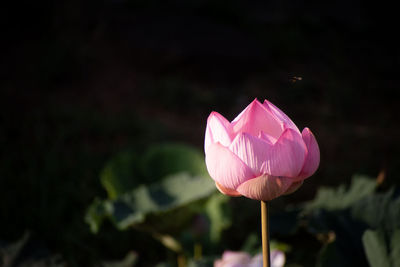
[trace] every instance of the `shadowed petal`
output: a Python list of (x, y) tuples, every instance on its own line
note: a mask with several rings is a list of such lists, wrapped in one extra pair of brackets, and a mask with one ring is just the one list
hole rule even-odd
[(277, 107), (267, 100), (265, 100), (263, 104), (272, 114), (278, 118), (278, 120), (284, 123), (286, 127), (284, 128), (291, 128), (295, 130), (300, 133), (300, 132), (298, 128), (288, 116)]
[(216, 181), (216, 186), (218, 190), (222, 193), (226, 195), (232, 196), (234, 197), (241, 196), (241, 194), (235, 190), (226, 188), (221, 185), (217, 182)]
[(211, 177), (217, 182), (224, 187), (234, 190), (242, 183), (249, 179), (255, 177), (251, 169), (239, 158), (234, 154), (227, 148), (223, 146), (219, 143), (212, 143), (208, 148), (206, 155), (206, 163), (208, 171)]
[(293, 193), (300, 188), (303, 183), (303, 180), (299, 181), (296, 181), (291, 184), (289, 188), (285, 191), (284, 195), (287, 195)]
[(272, 113), (256, 99), (232, 121), (233, 130), (235, 134), (242, 132), (246, 132), (254, 136), (258, 136), (261, 131), (269, 134), (276, 138), (280, 136), (283, 130), (283, 125), (276, 117), (271, 114)]
[(230, 142), (231, 144), (232, 138), (231, 140), (232, 127), (228, 120), (226, 120), (223, 116), (216, 112), (212, 112), (208, 118), (207, 122), (205, 138), (205, 146), (204, 148), (206, 152), (208, 148), (211, 143), (215, 143), (218, 142), (225, 146), (229, 146)]
[(289, 188), (293, 181), (289, 178), (281, 177), (275, 177), (266, 175), (262, 175), (253, 179), (251, 179), (241, 184), (236, 190), (242, 195), (252, 199), (259, 200), (268, 201), (273, 199), (283, 194)]
[(267, 151), (267, 154), (264, 165), (263, 164), (262, 169), (263, 173), (268, 174), (272, 176), (282, 176), (287, 177), (296, 178), (300, 172), (303, 166), (307, 150), (306, 146), (301, 135), (297, 131), (290, 128), (287, 128), (272, 147), (271, 149)]
[(253, 172), (257, 177), (264, 173), (262, 173), (262, 167), (266, 160), (268, 156), (269, 151), (271, 150), (273, 146), (272, 144), (261, 139), (253, 136), (247, 133), (242, 133), (237, 136), (229, 147), (229, 149), (243, 161), (247, 166), (251, 168)]
[(313, 174), (318, 168), (320, 160), (320, 152), (317, 141), (312, 133), (308, 128), (304, 128), (302, 132), (302, 137), (307, 147), (308, 152), (307, 152), (304, 164), (302, 168), (301, 172), (299, 176), (303, 179), (307, 178)]

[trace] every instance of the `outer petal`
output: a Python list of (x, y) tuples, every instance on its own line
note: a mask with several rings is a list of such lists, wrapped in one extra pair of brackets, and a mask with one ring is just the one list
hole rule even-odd
[(229, 149), (243, 161), (246, 165), (250, 167), (255, 175), (258, 176), (262, 175), (262, 167), (265, 163), (271, 150), (273, 146), (272, 144), (261, 139), (262, 138), (255, 137), (247, 133), (242, 133), (237, 136), (229, 147)]
[(279, 121), (283, 122), (285, 124), (286, 128), (291, 128), (295, 130), (300, 133), (300, 132), (298, 128), (288, 116), (277, 107), (267, 100), (265, 100), (263, 104), (273, 115), (277, 117)]
[(213, 143), (214, 143), (211, 130), (207, 123), (205, 134), (204, 149), (204, 151), (207, 151), (207, 148)]
[(293, 193), (299, 189), (303, 183), (303, 180), (299, 180), (301, 181), (296, 181), (291, 184), (289, 188), (288, 188), (284, 194), (285, 195), (287, 195)]
[(307, 153), (304, 164), (300, 173), (299, 177), (303, 179), (307, 178), (313, 174), (318, 168), (320, 160), (320, 152), (317, 141), (312, 133), (308, 128), (304, 128), (302, 132), (302, 137), (307, 147), (308, 152)]
[(229, 189), (234, 190), (242, 183), (255, 176), (250, 168), (234, 154), (227, 148), (223, 146), (219, 143), (212, 143), (208, 148), (206, 155), (206, 163), (208, 171), (211, 177), (217, 182), (224, 187)]
[(233, 130), (235, 134), (242, 132), (246, 132), (254, 136), (258, 136), (261, 131), (269, 134), (276, 138), (280, 136), (283, 130), (283, 124), (264, 106), (256, 99), (232, 121)]
[(209, 116), (207, 122), (206, 132), (205, 137), (205, 150), (206, 152), (208, 148), (211, 143), (215, 143), (218, 142), (225, 146), (229, 146), (232, 140), (231, 136), (232, 134), (232, 127), (228, 120), (226, 120), (223, 116), (216, 112), (212, 112)]
[(290, 186), (292, 182), (291, 178), (280, 177), (276, 177), (265, 175), (263, 175), (247, 181), (240, 185), (237, 189), (238, 192), (247, 197), (252, 199), (259, 200), (268, 201), (278, 197), (284, 193)]
[(222, 193), (226, 195), (235, 197), (240, 196), (241, 196), (241, 194), (235, 190), (234, 190), (227, 188), (224, 187), (217, 182), (216, 181), (216, 186), (218, 190)]
[(301, 135), (297, 131), (290, 128), (287, 128), (268, 152), (264, 164), (262, 168), (263, 173), (268, 174), (272, 176), (282, 176), (287, 177), (296, 178), (300, 172), (303, 166), (307, 150), (306, 146)]

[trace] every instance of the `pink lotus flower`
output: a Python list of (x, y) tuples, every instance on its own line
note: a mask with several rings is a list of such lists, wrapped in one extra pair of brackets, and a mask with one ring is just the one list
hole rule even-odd
[(266, 201), (271, 200), (281, 195), (292, 193), (300, 187), (305, 179), (312, 175), (317, 170), (320, 159), (320, 154), (317, 142), (310, 130), (306, 128), (301, 132), (288, 116), (267, 100), (262, 104), (256, 99), (231, 122), (230, 122), (217, 112), (212, 112), (208, 118), (205, 139), (206, 164), (209, 173), (216, 183), (217, 188), (224, 194), (232, 196), (243, 196), (253, 199)]
[[(245, 252), (241, 252), (225, 251), (223, 254), (222, 259), (219, 259), (214, 262), (214, 267), (263, 267), (263, 259), (262, 254), (258, 254), (252, 258), (249, 254)], [(282, 251), (276, 250), (272, 250), (270, 255), (271, 259), (271, 267), (283, 267), (285, 262), (285, 255)]]

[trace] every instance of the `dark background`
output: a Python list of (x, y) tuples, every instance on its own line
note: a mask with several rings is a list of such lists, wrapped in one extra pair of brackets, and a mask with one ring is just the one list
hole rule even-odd
[[(19, 238), (25, 230), (32, 231), (36, 245), (64, 255), (72, 265), (98, 258), (120, 258), (126, 251), (114, 244), (110, 249), (109, 236), (92, 236), (82, 218), (94, 196), (105, 194), (99, 183), (98, 175), (105, 162), (114, 154), (128, 147), (143, 147), (154, 142), (173, 141), (185, 142), (202, 148), (207, 115), (214, 109), (231, 120), (254, 98), (269, 100), (289, 115), (300, 128), (309, 127), (317, 138), (321, 151), (320, 169), (289, 201), (312, 199), (318, 186), (348, 182), (352, 174), (359, 173), (375, 176), (385, 170), (387, 187), (396, 183), (396, 174), (399, 170), (398, 79), (399, 52), (396, 37), (398, 32), (395, 9), (383, 3), (367, 4), (362, 1), (211, 1), (207, 0), (185, 1), (130, 0), (88, 1), (23, 1), (5, 4), (0, 10), (1, 32), (0, 79), (0, 240), (9, 241)], [(302, 81), (290, 82), (292, 76), (302, 76)]]

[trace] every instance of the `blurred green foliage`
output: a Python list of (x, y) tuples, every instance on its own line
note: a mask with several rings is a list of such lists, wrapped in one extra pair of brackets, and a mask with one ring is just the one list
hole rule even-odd
[[(258, 217), (252, 209), (246, 210), (235, 210), (230, 198), (216, 192), (215, 185), (207, 175), (201, 153), (191, 147), (181, 144), (166, 143), (159, 145), (154, 145), (144, 150), (141, 157), (134, 156), (135, 150), (118, 153), (105, 164), (99, 180), (103, 185), (108, 193), (106, 198), (97, 197), (88, 208), (85, 219), (96, 236), (109, 231), (108, 221), (119, 231), (141, 233), (163, 246), (169, 256), (151, 259), (142, 254), (143, 249), (151, 250), (154, 246), (144, 242), (139, 250), (136, 243), (127, 246), (126, 255), (118, 260), (97, 260), (99, 266), (176, 266), (177, 257), (183, 257), (188, 266), (196, 267), (211, 266), (224, 250), (240, 250), (255, 254), (260, 252), (259, 230), (253, 229), (247, 225), (241, 225), (241, 230), (247, 238), (242, 240), (241, 247), (231, 243), (230, 234), (230, 226), (235, 226), (234, 214), (238, 212), (243, 219)], [(341, 185), (335, 188), (326, 187), (320, 188), (313, 200), (288, 206), (282, 210), (271, 210), (271, 234), (273, 239), (271, 247), (285, 251), (287, 259), (287, 266), (317, 266), (321, 267), (340, 266), (397, 266), (400, 261), (400, 202), (399, 189), (394, 187), (383, 190), (377, 180), (364, 176), (354, 175), (349, 185)], [(27, 266), (67, 266), (63, 255), (50, 255), (35, 260), (22, 252), (27, 250), (32, 239), (31, 234), (27, 233), (16, 243), (0, 244), (0, 259), (4, 266), (12, 266), (17, 262), (23, 262)], [(146, 163), (159, 170), (156, 172), (149, 172)], [(183, 159), (172, 166), (164, 164), (173, 160)], [(129, 177), (136, 182), (125, 184)], [(250, 201), (249, 204), (258, 206), (258, 202)], [(153, 182), (148, 184), (150, 174)], [(142, 162), (134, 167), (136, 161)], [(196, 247), (202, 251), (196, 253)], [(147, 181), (143, 185), (140, 181)], [(246, 199), (239, 199), (242, 203)], [(139, 242), (133, 238), (132, 242)]]
[[(341, 185), (336, 188), (323, 187), (318, 190), (315, 199), (306, 203), (289, 206), (283, 211), (274, 212), (271, 216), (271, 235), (287, 241), (280, 242), (272, 241), (272, 247), (287, 252), (287, 266), (306, 266), (310, 264), (321, 267), (338, 266), (363, 266), (368, 264), (372, 267), (379, 266), (397, 266), (399, 261), (400, 205), (399, 197), (394, 197), (398, 191), (394, 188), (381, 192), (377, 180), (365, 176), (354, 175), (349, 186)], [(204, 212), (210, 217), (210, 240), (220, 245), (228, 241), (219, 238), (233, 222), (231, 216), (231, 211), (225, 200), (226, 196), (218, 194), (210, 196), (206, 205), (196, 211)], [(254, 254), (260, 251), (260, 242), (257, 231), (252, 231), (249, 227), (244, 227), (247, 231), (247, 241), (243, 243), (241, 250)], [(215, 253), (221, 250), (214, 246), (202, 260), (189, 259), (188, 266), (212, 266), (214, 260), (218, 257)], [(315, 248), (303, 240), (298, 246), (296, 239), (313, 239), (318, 244)], [(311, 256), (307, 253), (311, 249), (320, 251)], [(169, 216), (160, 211), (162, 215), (157, 222)], [(245, 216), (249, 216), (248, 212), (235, 210)], [(194, 256), (190, 253), (185, 253), (189, 258)], [(201, 240), (203, 245), (211, 245)], [(191, 248), (184, 245), (183, 249)], [(134, 203), (141, 203), (137, 199)], [(166, 228), (171, 227), (166, 224)], [(184, 226), (181, 231), (185, 231)]]
[[(102, 200), (96, 198), (89, 208), (86, 217), (86, 221), (91, 227), (92, 231), (96, 233), (105, 219), (109, 219), (118, 229), (123, 230), (132, 227), (137, 230), (146, 232), (158, 240), (165, 246), (176, 252), (182, 252), (181, 242), (171, 235), (178, 234), (202, 212), (208, 221), (194, 223), (193, 228), (197, 228), (191, 233), (183, 233), (182, 242), (189, 242), (193, 244), (202, 236), (208, 236), (207, 241), (215, 243), (220, 241), (221, 232), (230, 226), (229, 208), (226, 204), (228, 197), (218, 194), (214, 194), (216, 190), (214, 183), (207, 173), (203, 157), (195, 148), (181, 144), (163, 144), (151, 146), (140, 158), (133, 152), (125, 152), (116, 156), (107, 163), (101, 174), (101, 181), (108, 193), (108, 199)], [(197, 220), (201, 220), (198, 216)]]
[(374, 192), (377, 186), (375, 181), (367, 177), (363, 176), (353, 176), (351, 185), (347, 190), (346, 185), (341, 185), (337, 188), (321, 187), (319, 188), (314, 200), (306, 205), (305, 210), (323, 209), (332, 211), (344, 209), (348, 208), (356, 202), (360, 200)]
[(366, 265), (368, 260), (369, 266), (395, 266), (399, 262), (398, 245), (398, 232), (400, 228), (400, 200), (398, 188), (392, 188), (384, 192), (380, 192), (377, 181), (363, 176), (354, 176), (350, 187), (340, 186), (336, 189), (321, 188), (314, 200), (306, 204), (302, 214), (308, 221), (307, 226), (310, 232), (318, 235), (325, 240), (325, 245), (321, 251), (318, 266), (343, 266)]
[(102, 170), (100, 175), (102, 184), (107, 192), (110, 199), (114, 199), (126, 192), (131, 190), (140, 184), (149, 184), (160, 180), (164, 178), (168, 175), (184, 172), (191, 176), (199, 175), (208, 176), (204, 163), (204, 157), (195, 149), (188, 146), (176, 144), (162, 144), (158, 145), (153, 145), (143, 153), (138, 154), (136, 151), (126, 151), (122, 152), (111, 159)]
[[(178, 173), (167, 177), (159, 183), (151, 185), (142, 185), (129, 192), (121, 195), (114, 200), (106, 200), (103, 202), (95, 201), (93, 206), (89, 208), (89, 216), (86, 217), (93, 231), (97, 232), (101, 223), (98, 219), (103, 216), (110, 217), (115, 226), (122, 230), (128, 227), (143, 223), (149, 226), (149, 222), (145, 221), (148, 215), (159, 215), (155, 218), (151, 218), (156, 222), (164, 222), (157, 228), (162, 228), (166, 222), (167, 213), (174, 211), (180, 207), (195, 201), (203, 199), (215, 192), (215, 185), (211, 181), (199, 176), (190, 176), (186, 173)], [(174, 224), (179, 224), (176, 217), (174, 217)]]

